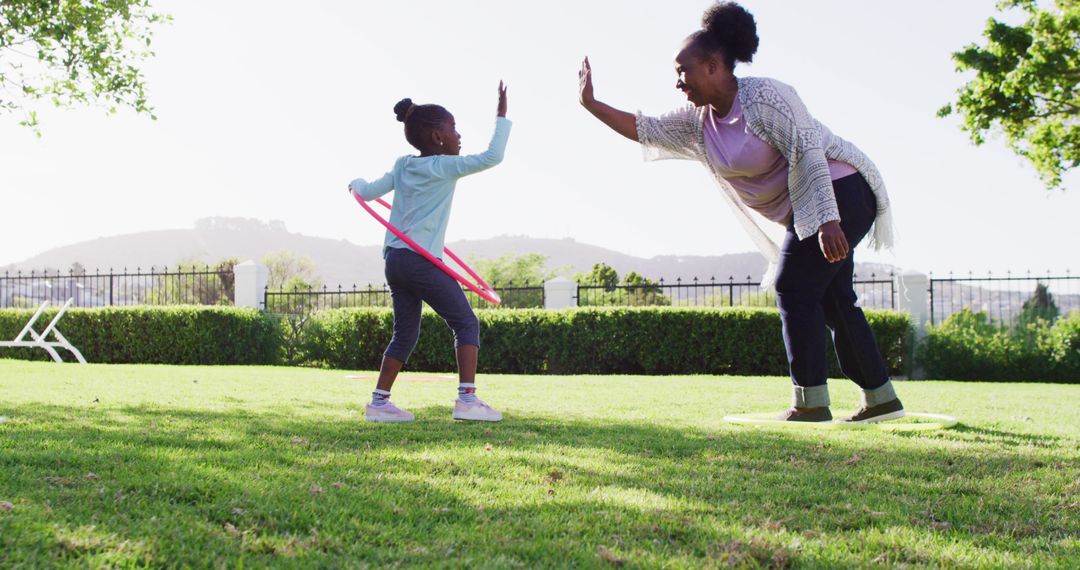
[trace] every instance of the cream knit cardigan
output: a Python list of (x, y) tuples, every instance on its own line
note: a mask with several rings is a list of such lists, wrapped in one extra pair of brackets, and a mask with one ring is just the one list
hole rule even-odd
[[(754, 134), (782, 154), (789, 164), (788, 187), (792, 204), (795, 231), (800, 240), (815, 235), (822, 224), (840, 218), (835, 198), (827, 158), (850, 164), (866, 179), (877, 200), (877, 213), (869, 244), (872, 249), (892, 248), (894, 240), (890, 203), (880, 174), (873, 162), (855, 146), (834, 134), (811, 116), (793, 88), (781, 82), (766, 78), (738, 77), (738, 99), (747, 125)], [(706, 165), (741, 223), (770, 264), (762, 281), (762, 287), (771, 288), (774, 282), (782, 237), (774, 231), (777, 225), (754, 212), (741, 201), (729, 183), (709, 165), (705, 149), (704, 124), (710, 110), (710, 106), (696, 107), (691, 105), (658, 117), (650, 117), (638, 112), (636, 116), (637, 133), (646, 160), (675, 159), (696, 160)]]

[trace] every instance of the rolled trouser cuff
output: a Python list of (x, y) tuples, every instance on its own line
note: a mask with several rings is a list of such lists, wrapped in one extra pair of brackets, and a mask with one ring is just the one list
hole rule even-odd
[(883, 385), (877, 388), (869, 390), (862, 390), (862, 402), (864, 407), (871, 407), (890, 402), (898, 398), (890, 379)]
[(792, 407), (799, 408), (804, 408), (827, 407), (831, 404), (827, 385), (821, 385), (811, 387), (793, 386), (792, 403)]

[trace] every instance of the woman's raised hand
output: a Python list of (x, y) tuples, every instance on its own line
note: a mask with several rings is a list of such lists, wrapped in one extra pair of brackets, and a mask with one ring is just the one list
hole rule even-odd
[(579, 72), (579, 100), (585, 109), (612, 129), (627, 138), (636, 142), (638, 138), (636, 127), (636, 115), (625, 112), (594, 99), (590, 62), (586, 56)]
[(501, 117), (505, 117), (507, 112), (507, 89), (502, 80), (501, 79), (498, 87), (499, 95), (498, 99), (497, 116)]
[(583, 62), (579, 74), (579, 101), (583, 106), (588, 107), (595, 102), (593, 92), (593, 88), (591, 72), (591, 67), (587, 56)]

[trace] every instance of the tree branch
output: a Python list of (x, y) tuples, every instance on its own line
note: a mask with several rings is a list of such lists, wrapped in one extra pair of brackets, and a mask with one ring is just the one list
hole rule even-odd
[(1035, 116), (1043, 116), (1061, 114), (1072, 114), (1080, 112), (1080, 105), (1074, 102), (1055, 99), (1038, 94), (1034, 94), (1035, 98), (1044, 102), (1066, 107), (1063, 110), (1054, 112), (1048, 112), (1045, 114), (1039, 114)]

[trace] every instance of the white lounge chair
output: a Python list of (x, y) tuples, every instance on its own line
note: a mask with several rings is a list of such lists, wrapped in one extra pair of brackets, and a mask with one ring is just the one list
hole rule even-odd
[[(55, 348), (62, 348), (71, 352), (82, 365), (87, 363), (80, 351), (70, 344), (64, 336), (55, 327), (72, 303), (74, 299), (70, 297), (40, 336), (32, 327), (49, 304), (48, 300), (44, 301), (32, 317), (13, 341), (0, 341), (0, 347), (10, 347), (41, 348), (47, 351), (54, 361), (58, 363), (63, 362)], [(50, 333), (58, 340), (55, 341), (46, 341)], [(28, 334), (32, 340), (25, 340)]]

